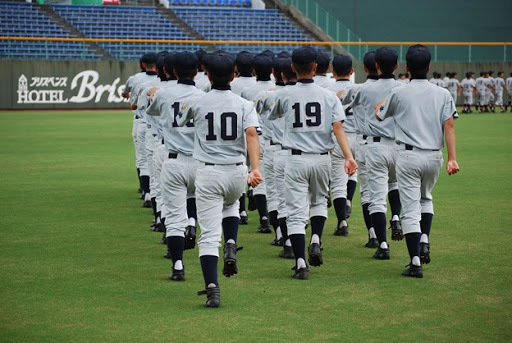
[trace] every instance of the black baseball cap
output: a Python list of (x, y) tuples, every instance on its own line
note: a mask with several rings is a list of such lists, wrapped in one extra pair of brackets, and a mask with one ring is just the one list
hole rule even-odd
[(199, 60), (195, 53), (187, 52), (179, 52), (181, 53), (176, 53), (173, 58), (174, 65), (174, 69), (180, 71), (197, 69), (199, 65)]
[(295, 49), (292, 54), (292, 62), (298, 64), (308, 64), (314, 62), (316, 62), (317, 58), (317, 52), (314, 48), (307, 46), (306, 46)]
[(326, 52), (322, 51), (317, 51), (317, 55), (316, 60), (318, 65), (327, 66), (330, 62), (330, 57)]
[(242, 51), (238, 53), (236, 57), (236, 65), (251, 65), (253, 64), (254, 56), (253, 54), (247, 51)]
[(142, 63), (151, 64), (155, 64), (157, 60), (157, 55), (154, 53), (147, 53), (142, 56), (141, 61)]
[(398, 60), (398, 55), (395, 49), (385, 46), (376, 50), (375, 55), (375, 62), (381, 66), (386, 66), (391, 67), (396, 65)]
[(428, 70), (430, 64), (431, 58), (431, 54), (429, 49), (425, 46), (420, 44), (415, 44), (417, 45), (410, 46), (407, 51), (406, 56), (406, 63), (412, 73), (421, 73), (426, 74)]
[(363, 62), (364, 65), (368, 71), (375, 73), (377, 73), (375, 65), (375, 51), (369, 51), (364, 55)]
[(333, 58), (332, 65), (333, 70), (339, 75), (345, 75), (349, 74), (349, 73), (352, 68), (352, 60), (350, 56), (344, 55), (338, 55)]
[(200, 49), (196, 51), (195, 54), (197, 57), (200, 63), (202, 63), (202, 58), (208, 53), (205, 50), (201, 49)]
[(267, 49), (268, 50), (264, 50), (261, 54), (264, 54), (268, 56), (272, 59), (275, 57), (274, 51), (273, 53), (272, 51)]
[(278, 52), (277, 57), (282, 58), (287, 58), (291, 57), (290, 53), (286, 51), (283, 51), (279, 53)]
[(221, 50), (215, 52), (211, 54), (206, 55), (202, 58), (206, 60), (206, 65), (209, 72), (213, 75), (219, 76), (223, 76), (228, 75), (234, 73), (236, 58), (233, 54)]

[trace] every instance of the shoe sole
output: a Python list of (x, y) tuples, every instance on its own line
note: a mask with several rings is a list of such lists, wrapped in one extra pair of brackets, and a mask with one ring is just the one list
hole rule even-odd
[(396, 231), (392, 231), (392, 240), (396, 241), (400, 241), (404, 238), (402, 230), (394, 230)]
[(407, 273), (403, 272), (402, 275), (406, 277), (419, 278), (423, 278), (423, 274), (421, 273), (422, 274), (416, 273)]
[(311, 266), (318, 267), (322, 265), (323, 264), (323, 260), (321, 255), (317, 253), (309, 253), (308, 261)]
[(421, 264), (429, 264), (431, 261), (429, 254), (421, 255), (420, 253), (420, 258)]
[(237, 267), (236, 260), (232, 259), (226, 259), (224, 262), (223, 276), (229, 277), (237, 274), (238, 272)]

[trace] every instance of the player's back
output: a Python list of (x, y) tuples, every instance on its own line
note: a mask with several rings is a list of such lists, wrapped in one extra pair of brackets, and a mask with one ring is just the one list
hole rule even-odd
[(463, 88), (463, 90), (464, 94), (468, 94), (471, 93), (476, 86), (476, 83), (474, 79), (470, 78), (466, 78), (462, 80), (461, 85)]
[(216, 89), (215, 87), (210, 91), (196, 101), (186, 102), (182, 107), (181, 111), (187, 115), (192, 115), (196, 129), (195, 136), (194, 158), (205, 163), (222, 164), (227, 164), (242, 163), (246, 161), (246, 152), (245, 129), (250, 126), (258, 126), (257, 119), (257, 115), (253, 103), (246, 100), (226, 89), (229, 88)]
[[(343, 106), (345, 113), (346, 118), (343, 123), (343, 127), (346, 132), (356, 132), (356, 124), (354, 118), (352, 107), (348, 104)], [(355, 89), (359, 86), (353, 83), (348, 80), (337, 80), (332, 86), (327, 89), (336, 93), (341, 90), (347, 91), (347, 94), (351, 89)]]
[[(388, 97), (389, 108), (384, 107), (385, 110), (393, 112), (393, 116), (395, 124), (395, 141), (410, 145), (421, 149), (432, 150), (442, 149), (443, 145), (443, 127), (445, 120), (449, 119), (455, 112), (455, 107), (453, 103), (453, 99), (447, 90), (433, 85), (426, 80), (417, 79), (411, 81), (407, 87), (398, 87), (392, 90)], [(390, 121), (388, 118), (382, 122)]]
[(321, 87), (324, 88), (328, 88), (332, 86), (333, 86), (336, 81), (335, 79), (325, 75), (317, 75), (313, 77), (313, 79), (316, 85)]
[(506, 87), (508, 88), (509, 92), (512, 92), (512, 75), (510, 78), (509, 76), (506, 80)]
[(252, 85), (245, 87), (241, 92), (241, 97), (250, 101), (253, 101), (257, 99), (257, 98), (261, 93), (262, 92), (267, 91), (275, 86), (275, 83), (270, 80), (266, 81), (257, 81)]
[(241, 96), (242, 90), (245, 88), (253, 86), (256, 84), (256, 79), (253, 77), (247, 77), (241, 76), (237, 78), (236, 78), (232, 81), (230, 85), (231, 87), (231, 91), (236, 94), (240, 96)]
[(284, 146), (307, 153), (324, 153), (334, 148), (334, 143), (332, 140), (332, 125), (334, 121), (344, 120), (345, 116), (340, 101), (334, 93), (316, 85), (312, 82), (299, 82), (288, 90), (284, 91), (283, 97), (277, 100), (276, 105), (272, 111), (284, 115), (285, 123), (283, 141)]

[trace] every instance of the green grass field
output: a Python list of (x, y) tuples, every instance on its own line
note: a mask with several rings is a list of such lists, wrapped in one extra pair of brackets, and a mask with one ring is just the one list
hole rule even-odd
[(512, 114), (462, 116), (456, 123), (460, 174), (450, 177), (443, 171), (434, 193), (436, 213), (431, 237), (432, 263), (424, 268), (424, 279), (408, 279), (400, 275), (408, 261), (405, 242), (391, 242), (392, 260), (378, 261), (371, 258), (373, 251), (363, 247), (366, 237), (357, 193), (348, 238), (332, 236), (336, 220), (331, 209), (324, 236), (324, 266), (312, 269), (310, 280), (301, 281), (290, 278), (293, 262), (277, 258), (278, 249), (269, 244), (273, 237), (256, 233), (257, 222), (256, 213), (251, 213), (249, 226), (241, 226), (238, 243), (245, 248), (239, 254), (239, 274), (229, 279), (221, 277), (222, 306), (218, 309), (204, 309), (205, 297), (195, 294), (204, 287), (196, 250), (185, 252), (186, 283), (175, 283), (167, 280), (171, 263), (162, 257), (165, 252), (160, 235), (150, 231), (151, 210), (142, 208), (138, 198), (131, 131), (132, 116), (129, 111), (48, 112), (0, 112), (0, 203), (0, 342), (268, 342), (340, 341), (349, 342), (512, 342), (512, 270), (511, 266), (512, 171)]

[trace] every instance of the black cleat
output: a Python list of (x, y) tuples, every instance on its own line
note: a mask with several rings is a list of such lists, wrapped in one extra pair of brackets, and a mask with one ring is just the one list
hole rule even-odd
[(167, 259), (172, 259), (170, 251), (168, 251), (163, 257)]
[(344, 236), (344, 237), (348, 236), (348, 225), (340, 226), (342, 224), (340, 223), (336, 229), (334, 233), (335, 236)]
[(244, 248), (242, 247), (237, 248), (236, 244), (232, 243), (225, 243), (224, 246), (224, 256), (223, 254), (224, 262), (223, 275), (227, 277), (229, 277), (238, 273), (237, 264), (237, 257), (236, 255), (237, 251), (241, 250)]
[(154, 224), (151, 229), (152, 231), (157, 232), (165, 232), (165, 228), (163, 224), (160, 222), (155, 224)]
[(391, 233), (392, 240), (397, 241), (403, 240), (404, 237), (403, 234), (400, 222), (398, 221), (390, 221), (390, 228), (392, 231), (392, 235)]
[(184, 250), (188, 250), (193, 249), (195, 248), (196, 238), (196, 227), (191, 225), (189, 227), (188, 225), (185, 234), (185, 239)]
[(294, 267), (291, 269), (295, 271), (294, 272), (292, 275), (293, 278), (298, 279), (305, 280), (309, 279), (309, 270), (307, 267), (298, 269), (295, 267)]
[(162, 239), (161, 240), (161, 244), (167, 244), (166, 237), (166, 233), (164, 233)]
[(258, 233), (263, 233), (267, 234), (272, 232), (272, 231), (269, 224), (269, 220), (267, 219), (265, 220), (260, 220), (260, 225), (257, 230)]
[(383, 249), (379, 247), (373, 256), (373, 258), (381, 260), (389, 260), (390, 258), (390, 253), (389, 248), (387, 249)]
[(217, 285), (216, 287), (208, 287), (204, 290), (197, 293), (199, 295), (207, 295), (207, 300), (205, 304), (206, 307), (212, 308), (216, 308), (220, 306), (220, 289)]
[(423, 266), (418, 266), (411, 264), (409, 264), (407, 269), (402, 272), (403, 277), (404, 276), (418, 278), (423, 278), (422, 267)]
[(365, 247), (370, 248), (378, 248), (379, 245), (378, 242), (377, 238), (370, 238), (368, 242), (365, 245)]
[(180, 270), (175, 270), (177, 269), (172, 268), (172, 272), (170, 276), (169, 275), (169, 280), (176, 281), (185, 281), (185, 274), (184, 269)]
[(144, 201), (144, 202), (141, 207), (144, 208), (152, 208), (152, 206), (151, 201)]
[(322, 254), (320, 246), (318, 243), (312, 243), (308, 248), (308, 261), (310, 265), (315, 267), (319, 266), (323, 264)]
[(253, 211), (257, 209), (256, 202), (253, 194), (253, 190), (251, 189), (249, 189), (247, 193), (248, 203), (248, 207), (247, 207), (249, 211)]
[(240, 215), (240, 225), (247, 225), (248, 223), (248, 216), (246, 216)]
[(420, 256), (421, 264), (427, 264), (431, 262), (430, 256), (430, 252), (429, 243), (420, 243)]
[(273, 240), (270, 244), (274, 246), (283, 246), (284, 243), (283, 238), (277, 239), (277, 238)]
[(278, 256), (281, 258), (290, 259), (294, 259), (295, 257), (291, 246), (289, 246), (283, 245), (283, 250), (280, 251)]

